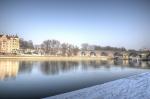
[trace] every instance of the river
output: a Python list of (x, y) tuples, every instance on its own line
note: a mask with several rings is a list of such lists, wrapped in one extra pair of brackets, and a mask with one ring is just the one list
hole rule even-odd
[(84, 88), (100, 84), (118, 79), (145, 72), (149, 72), (150, 70), (150, 62), (144, 62), (138, 61), (140, 62), (124, 61), (100, 61), (96, 60), (90, 61), (70, 61), (57, 61), (33, 61), (31, 60), (29, 61), (11, 60), (7, 59), (9, 60), (0, 60), (0, 99), (10, 98), (12, 99), (16, 98), (17, 99), (21, 99), (25, 98), (28, 99), (35, 98), (35, 99), (48, 97), (51, 96)]

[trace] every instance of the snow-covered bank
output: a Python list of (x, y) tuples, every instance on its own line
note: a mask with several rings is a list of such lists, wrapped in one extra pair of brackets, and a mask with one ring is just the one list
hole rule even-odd
[(86, 88), (79, 90), (71, 92), (66, 93), (59, 95), (54, 96), (45, 98), (43, 99), (150, 99), (150, 72), (146, 73), (144, 73), (140, 74), (125, 78), (110, 82), (101, 85), (97, 85), (92, 87)]

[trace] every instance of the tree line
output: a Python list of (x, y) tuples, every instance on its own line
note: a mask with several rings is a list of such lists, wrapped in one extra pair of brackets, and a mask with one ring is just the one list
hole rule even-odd
[(68, 56), (72, 56), (77, 55), (77, 54), (79, 50), (80, 49), (76, 46), (71, 44), (65, 43), (61, 43), (60, 41), (56, 40), (47, 40), (43, 41), (43, 43), (41, 45), (41, 50), (42, 48), (44, 52), (49, 55), (54, 55), (58, 54), (56, 55)]
[(95, 45), (91, 45), (87, 43), (83, 43), (81, 46), (81, 50), (88, 50), (86, 51), (91, 50), (105, 50), (118, 51), (126, 51), (126, 48), (122, 47), (120, 48), (116, 47), (106, 46)]
[(25, 39), (20, 39), (20, 48), (23, 49), (39, 49), (43, 51), (46, 55), (54, 55), (69, 56), (73, 56), (77, 55), (77, 54), (79, 51), (79, 47), (68, 43), (61, 43), (60, 41), (56, 40), (51, 40), (49, 39), (42, 42), (43, 43), (39, 45), (38, 48), (36, 47), (35, 46), (31, 40), (27, 41), (23, 40)]
[[(77, 46), (72, 44), (66, 43), (61, 43), (61, 42), (57, 40), (53, 40), (49, 39), (44, 41), (38, 46), (38, 49), (42, 50), (46, 55), (54, 55), (69, 56), (73, 56), (77, 55), (80, 50), (83, 51), (99, 50), (105, 50), (120, 51), (126, 51), (126, 49), (124, 47), (120, 48), (108, 46), (103, 47), (98, 45), (91, 45), (87, 43), (85, 43), (81, 44), (81, 48), (80, 48)], [(23, 39), (20, 39), (20, 48), (23, 49), (37, 49), (31, 40), (27, 41)]]

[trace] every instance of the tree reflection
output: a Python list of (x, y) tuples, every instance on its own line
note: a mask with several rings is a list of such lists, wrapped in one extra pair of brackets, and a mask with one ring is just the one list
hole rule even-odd
[(111, 64), (113, 64), (113, 62), (111, 61), (103, 61), (97, 60), (94, 60), (90, 61), (81, 61), (82, 68), (83, 70), (92, 69), (90, 68), (94, 69), (101, 68), (101, 67), (110, 68)]
[(20, 61), (19, 68), (19, 73), (30, 73), (32, 71), (33, 65), (33, 61)]
[(61, 72), (66, 72), (72, 70), (76, 70), (79, 65), (79, 62), (77, 61), (61, 61), (60, 64)]
[(42, 73), (43, 73), (47, 75), (52, 74), (53, 75), (58, 73), (59, 72), (59, 68), (58, 64), (59, 66), (58, 62), (54, 61), (48, 62), (50, 61), (44, 61), (46, 62), (41, 62), (40, 68), (41, 68)]
[(42, 73), (48, 75), (52, 75), (59, 74), (61, 72), (65, 72), (73, 70), (77, 70), (76, 69), (79, 65), (77, 64), (80, 64), (76, 61), (44, 61), (46, 62), (41, 62), (41, 66), (40, 66)]

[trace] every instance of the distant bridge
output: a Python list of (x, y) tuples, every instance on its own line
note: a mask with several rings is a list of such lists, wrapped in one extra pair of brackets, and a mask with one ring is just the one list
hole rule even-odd
[(91, 50), (89, 51), (79, 51), (78, 56), (93, 57), (100, 57), (106, 59), (113, 59), (111, 58), (120, 59), (132, 59), (130, 60), (134, 59), (149, 60), (150, 60), (150, 53), (133, 53), (125, 51), (115, 51), (101, 50)]

